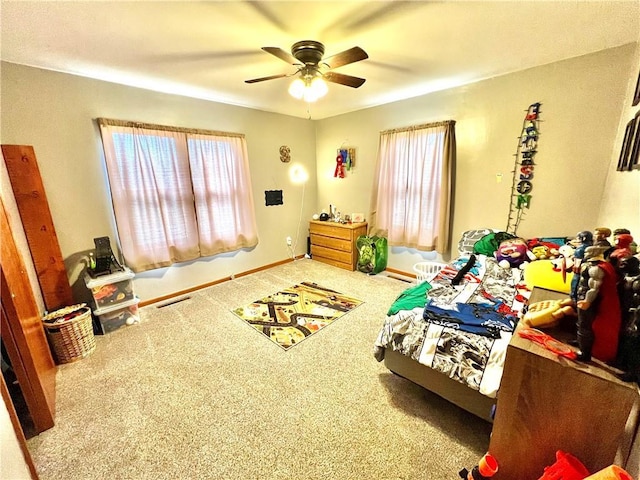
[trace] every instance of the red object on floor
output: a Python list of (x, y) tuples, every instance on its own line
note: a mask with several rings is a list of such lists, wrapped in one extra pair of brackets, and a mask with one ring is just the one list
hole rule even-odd
[(552, 466), (545, 467), (543, 475), (537, 480), (584, 480), (589, 474), (588, 470), (584, 466), (577, 458), (570, 454), (562, 451), (556, 451), (556, 461)]
[(498, 469), (498, 463), (496, 459), (491, 455), (487, 452), (481, 459), (478, 465), (478, 469), (480, 474), (485, 478), (490, 478), (494, 476)]
[(584, 480), (633, 480), (632, 476), (627, 472), (623, 469), (616, 465), (612, 465), (599, 471), (588, 477)]

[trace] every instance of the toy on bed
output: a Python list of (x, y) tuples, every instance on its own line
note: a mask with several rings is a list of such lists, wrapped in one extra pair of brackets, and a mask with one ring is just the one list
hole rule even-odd
[(522, 268), (531, 261), (536, 259), (536, 257), (529, 249), (525, 240), (521, 238), (514, 238), (512, 239), (504, 240), (499, 245), (495, 255), (500, 267), (505, 268)]

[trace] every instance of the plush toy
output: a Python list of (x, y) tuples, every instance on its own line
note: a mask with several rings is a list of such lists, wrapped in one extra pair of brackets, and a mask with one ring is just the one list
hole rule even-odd
[(568, 274), (573, 271), (575, 249), (571, 245), (567, 244), (560, 247), (558, 251), (559, 255), (558, 257), (551, 260), (553, 265), (554, 271), (562, 273), (563, 278), (563, 282), (566, 282)]
[(495, 254), (498, 263), (501, 267), (506, 269), (511, 268), (524, 268), (525, 265), (536, 258), (527, 247), (527, 243), (521, 238), (513, 238), (501, 242)]
[(542, 259), (528, 263), (523, 271), (523, 278), (527, 288), (532, 289), (535, 287), (543, 288), (559, 292), (569, 293), (572, 279), (574, 274), (567, 268), (564, 276), (558, 265), (556, 265), (557, 260)]
[(537, 259), (546, 259), (551, 257), (550, 254), (550, 248), (545, 245), (537, 245), (531, 249), (531, 251), (536, 258)]

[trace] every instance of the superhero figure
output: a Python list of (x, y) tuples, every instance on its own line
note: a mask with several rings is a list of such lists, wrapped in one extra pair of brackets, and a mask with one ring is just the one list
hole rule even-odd
[(620, 336), (620, 344), (616, 366), (625, 372), (621, 377), (625, 381), (634, 381), (640, 383), (640, 258), (632, 256), (619, 259), (619, 271), (624, 275), (619, 287), (620, 299), (622, 314), (622, 322)]
[(618, 259), (632, 256), (631, 245), (633, 242), (633, 237), (629, 234), (622, 233), (614, 236), (614, 249), (612, 253), (611, 252), (611, 257)]
[(573, 272), (574, 273), (571, 284), (571, 291), (570, 296), (573, 301), (577, 303), (577, 291), (580, 278), (581, 269), (581, 265), (586, 248), (593, 245), (593, 234), (589, 231), (582, 231), (577, 234), (575, 239), (569, 243), (575, 248), (574, 254)]
[(586, 249), (577, 292), (577, 309), (578, 313), (577, 330), (577, 341), (580, 349), (577, 360), (590, 361), (592, 356), (604, 362), (614, 362), (617, 354), (621, 320), (620, 302), (617, 289), (618, 274), (612, 264), (605, 260), (603, 256), (606, 247), (591, 246)]
[(611, 245), (608, 239), (612, 233), (610, 229), (606, 227), (597, 227), (594, 232), (594, 245), (598, 246), (602, 246), (611, 247)]

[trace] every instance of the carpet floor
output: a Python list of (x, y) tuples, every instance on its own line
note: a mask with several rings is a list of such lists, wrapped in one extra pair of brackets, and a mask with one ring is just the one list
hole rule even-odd
[[(475, 466), (489, 444), (490, 425), (387, 370), (373, 358), (373, 344), (390, 303), (410, 284), (383, 275), (369, 276), (302, 259), (191, 293), (190, 299), (159, 308), (153, 304), (140, 309), (141, 323), (97, 338), (97, 349), (89, 358), (58, 367), (56, 426), (27, 441), (41, 480), (136, 479), (305, 479), (455, 479), (460, 468)], [(264, 338), (230, 311), (234, 308), (304, 280), (318, 283), (362, 300), (364, 304), (288, 352)]]

